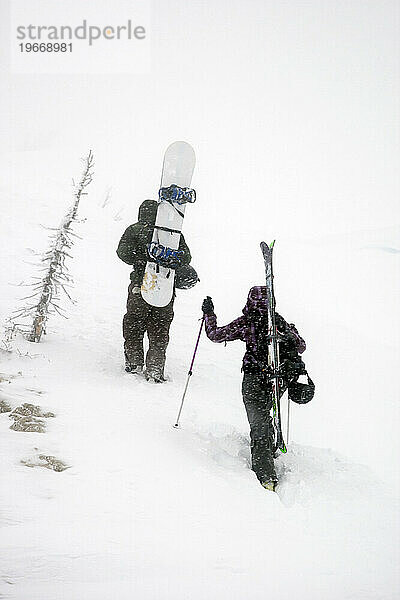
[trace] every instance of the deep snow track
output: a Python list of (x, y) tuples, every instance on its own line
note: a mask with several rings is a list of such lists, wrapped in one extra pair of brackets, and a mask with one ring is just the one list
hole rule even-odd
[[(316, 308), (313, 319), (304, 316), (303, 329), (308, 327), (309, 357), (320, 390), (312, 404), (294, 409), (294, 442), (277, 463), (282, 482), (277, 495), (262, 490), (248, 466), (247, 424), (240, 396), (240, 359), (244, 348), (239, 343), (223, 348), (202, 339), (179, 430), (173, 427), (197, 330), (200, 300), (205, 292), (216, 293), (221, 322), (237, 315), (223, 313), (215, 280), (204, 273), (200, 288), (178, 296), (167, 365), (170, 381), (163, 385), (153, 385), (123, 372), (120, 327), (129, 270), (117, 261), (113, 250), (124, 225), (96, 207), (87, 211), (88, 221), (77, 225), (77, 231), (83, 235), (74, 252), (75, 297), (78, 303), (69, 309), (70, 320), (51, 320), (48, 335), (38, 347), (17, 339), (13, 355), (2, 355), (2, 372), (23, 374), (0, 389), (14, 407), (29, 400), (55, 413), (44, 434), (11, 432), (7, 414), (0, 415), (0, 456), (3, 487), (1, 501), (1, 597), (22, 600), (98, 600), (139, 598), (143, 600), (264, 599), (268, 594), (281, 598), (387, 600), (396, 598), (398, 510), (392, 491), (371, 469), (336, 453), (347, 448), (340, 440), (360, 412), (359, 381), (353, 383), (344, 366), (343, 376), (352, 388), (344, 391), (329, 384), (330, 366), (324, 372), (328, 340), (317, 338), (320, 316)], [(71, 467), (61, 473), (23, 466), (20, 461), (41, 453), (58, 456)], [(231, 310), (238, 310), (245, 297), (247, 281), (239, 279)], [(374, 400), (363, 395), (363, 421), (368, 432)], [(354, 455), (370, 443), (359, 429)], [(333, 323), (336, 336), (342, 339), (348, 334)], [(319, 360), (318, 344), (324, 343), (325, 357)], [(316, 443), (322, 429), (326, 443)], [(365, 449), (366, 462), (375, 467)], [(354, 451), (349, 441), (348, 454)]]

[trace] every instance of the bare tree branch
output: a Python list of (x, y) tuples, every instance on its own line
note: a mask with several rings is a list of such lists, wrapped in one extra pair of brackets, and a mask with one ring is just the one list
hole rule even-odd
[(73, 194), (74, 200), (72, 206), (62, 220), (59, 228), (45, 228), (52, 232), (49, 238), (50, 245), (41, 258), (39, 270), (43, 273), (43, 277), (34, 277), (35, 283), (29, 284), (35, 292), (22, 300), (36, 298), (37, 301), (14, 312), (14, 318), (9, 320), (10, 324), (6, 332), (9, 342), (17, 327), (14, 319), (21, 318), (33, 318), (32, 326), (23, 325), (23, 330), (19, 324), (17, 330), (25, 332), (29, 341), (39, 342), (45, 330), (49, 314), (57, 313), (66, 318), (65, 311), (58, 303), (60, 289), (73, 302), (71, 297), (65, 288), (73, 282), (65, 263), (66, 259), (72, 259), (72, 255), (69, 251), (74, 245), (74, 238), (82, 239), (72, 231), (72, 224), (76, 219), (79, 203), (82, 196), (86, 194), (85, 189), (91, 182), (93, 177), (94, 157), (91, 150), (83, 160), (84, 166), (80, 181), (76, 184), (73, 180)]

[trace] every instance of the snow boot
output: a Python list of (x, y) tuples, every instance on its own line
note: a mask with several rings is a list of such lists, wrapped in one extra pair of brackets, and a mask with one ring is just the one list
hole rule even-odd
[(127, 362), (125, 364), (125, 370), (127, 373), (134, 374), (142, 374), (143, 370), (143, 366), (141, 365), (132, 365), (131, 363)]
[(277, 486), (277, 481), (275, 480), (268, 480), (262, 483), (261, 482), (262, 487), (270, 491), (275, 491)]
[(147, 381), (157, 383), (162, 383), (166, 381), (166, 380), (162, 372), (158, 370), (151, 370), (147, 369), (145, 372), (145, 376)]

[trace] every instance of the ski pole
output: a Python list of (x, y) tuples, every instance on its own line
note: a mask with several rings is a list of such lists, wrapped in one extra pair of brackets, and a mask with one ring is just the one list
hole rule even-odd
[(201, 334), (205, 319), (205, 315), (204, 314), (201, 320), (201, 324), (196, 343), (194, 352), (190, 366), (185, 386), (178, 415), (174, 427), (177, 428), (179, 427), (179, 421), (183, 406), (185, 397), (192, 372), (194, 362)]
[(287, 415), (287, 433), (286, 437), (287, 445), (289, 445), (289, 441), (290, 423), (290, 398), (288, 393)]

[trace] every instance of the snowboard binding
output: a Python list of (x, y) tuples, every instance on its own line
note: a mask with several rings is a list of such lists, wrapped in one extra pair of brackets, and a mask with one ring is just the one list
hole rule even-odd
[(194, 189), (186, 187), (183, 188), (174, 184), (173, 184), (168, 187), (161, 187), (159, 191), (159, 201), (164, 201), (175, 202), (181, 205), (187, 203), (194, 203), (196, 200), (196, 193)]
[(177, 250), (166, 247), (153, 241), (148, 246), (148, 256), (158, 264), (167, 268), (176, 269), (180, 265), (183, 252), (182, 250)]

